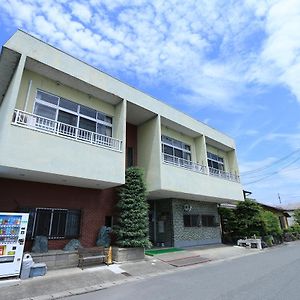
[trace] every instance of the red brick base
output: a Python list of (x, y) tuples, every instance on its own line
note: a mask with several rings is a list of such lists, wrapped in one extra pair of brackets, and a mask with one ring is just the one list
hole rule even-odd
[[(0, 178), (0, 189), (1, 193), (0, 200), (0, 212), (17, 212), (22, 208), (32, 208), (37, 207), (54, 208), (81, 209), (81, 227), (80, 242), (85, 247), (95, 246), (96, 238), (99, 228), (105, 224), (105, 216), (109, 216), (114, 215), (114, 210), (117, 199), (115, 189), (98, 190), (75, 187), (16, 180), (13, 180)], [(69, 240), (49, 240), (49, 249), (62, 249)], [(30, 251), (31, 245), (31, 241), (26, 241), (25, 249)]]

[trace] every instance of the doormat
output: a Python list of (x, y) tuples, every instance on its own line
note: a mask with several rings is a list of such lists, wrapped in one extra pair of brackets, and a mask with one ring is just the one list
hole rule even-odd
[(163, 249), (157, 249), (149, 250), (145, 250), (145, 255), (152, 256), (162, 254), (176, 252), (180, 251), (184, 251), (184, 249), (176, 248), (167, 248)]
[(163, 261), (171, 265), (176, 267), (180, 267), (192, 265), (202, 263), (204, 263), (212, 260), (209, 259), (201, 256), (191, 256), (193, 257), (189, 257), (177, 259), (167, 261)]

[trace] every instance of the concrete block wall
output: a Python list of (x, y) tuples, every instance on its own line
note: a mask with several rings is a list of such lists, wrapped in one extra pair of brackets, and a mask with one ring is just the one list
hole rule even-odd
[(113, 247), (112, 251), (113, 257), (113, 261), (119, 262), (134, 261), (142, 260), (146, 257), (145, 256), (144, 248), (125, 248)]
[(45, 263), (47, 267), (48, 270), (67, 268), (76, 267), (78, 266), (78, 251), (67, 251), (57, 250), (53, 250), (46, 253), (30, 253), (35, 263)]

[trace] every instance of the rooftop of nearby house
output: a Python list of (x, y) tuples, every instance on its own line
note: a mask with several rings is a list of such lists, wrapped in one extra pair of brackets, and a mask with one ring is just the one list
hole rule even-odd
[[(282, 207), (273, 206), (269, 205), (259, 202), (252, 198), (246, 198), (253, 201), (257, 203), (262, 206), (265, 210), (268, 210), (276, 213), (280, 213), (286, 216), (286, 217), (290, 217), (290, 215), (286, 212), (289, 210)], [(226, 208), (235, 209), (236, 207), (236, 205), (234, 204), (223, 203), (219, 206), (222, 207)], [(300, 205), (299, 203), (299, 207), (300, 209)]]
[(287, 213), (285, 209), (280, 207), (268, 205), (267, 204), (259, 203), (263, 208), (270, 211), (284, 214), (286, 217), (290, 217), (291, 216)]
[(280, 206), (280, 208), (286, 211), (292, 211), (298, 209), (300, 209), (300, 202), (295, 202), (297, 203), (290, 203), (286, 205)]

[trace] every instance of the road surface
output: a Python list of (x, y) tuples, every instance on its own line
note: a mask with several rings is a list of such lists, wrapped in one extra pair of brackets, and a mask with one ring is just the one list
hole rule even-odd
[(236, 259), (202, 264), (192, 267), (181, 269), (171, 274), (162, 275), (151, 278), (123, 284), (95, 292), (67, 298), (69, 300), (81, 300), (85, 299), (94, 300), (98, 299), (121, 300), (153, 300), (178, 299), (182, 300), (198, 299), (212, 300), (223, 299), (221, 300), (261, 299), (266, 300), (271, 299), (300, 300), (300, 242), (295, 242), (289, 244), (266, 250), (259, 254), (247, 256)]

